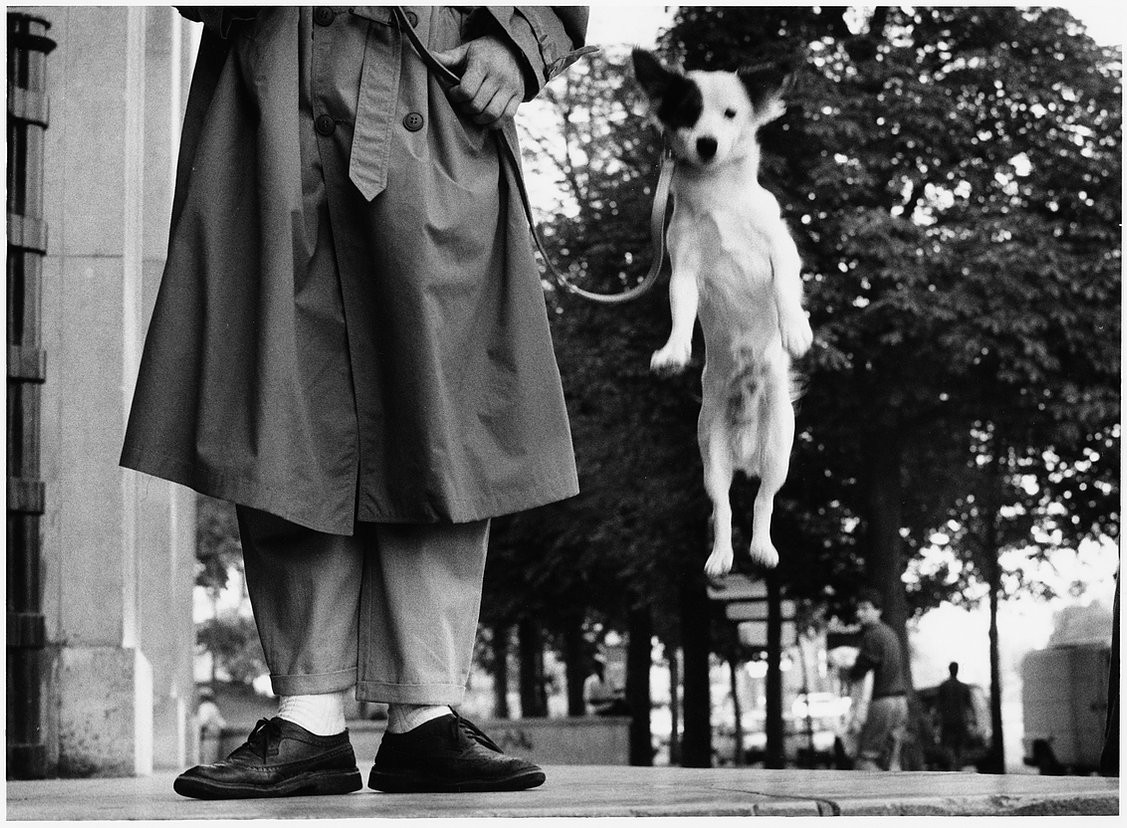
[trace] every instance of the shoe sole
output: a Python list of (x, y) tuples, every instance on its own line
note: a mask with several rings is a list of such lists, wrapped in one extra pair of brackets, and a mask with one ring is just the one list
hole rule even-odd
[(368, 783), (369, 788), (387, 793), (455, 793), (516, 791), (537, 787), (545, 782), (545, 774), (541, 771), (525, 771), (508, 777), (481, 779), (469, 779), (453, 781), (419, 774), (378, 771), (373, 768), (369, 776)]
[(201, 799), (231, 799), (343, 794), (360, 790), (363, 786), (362, 778), (358, 768), (347, 771), (322, 771), (303, 773), (268, 786), (255, 786), (242, 783), (227, 783), (190, 777), (178, 777), (173, 784), (174, 791), (183, 796)]

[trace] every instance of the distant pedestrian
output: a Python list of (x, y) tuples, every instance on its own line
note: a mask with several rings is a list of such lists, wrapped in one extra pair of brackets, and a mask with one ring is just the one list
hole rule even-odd
[(882, 599), (875, 590), (863, 590), (857, 608), (857, 616), (863, 628), (859, 654), (848, 675), (851, 682), (862, 681), (868, 672), (873, 672), (872, 695), (863, 725), (860, 725), (858, 755), (854, 767), (858, 770), (882, 770), (899, 769), (899, 748), (907, 720), (908, 712), (902, 666), (903, 659), (899, 640), (891, 628), (881, 621)]
[(206, 686), (199, 689), (199, 704), (197, 710), (197, 717), (200, 739), (200, 762), (204, 764), (216, 761), (220, 758), (222, 739), (222, 731), (226, 726), (226, 722), (217, 704), (214, 691)]
[(588, 714), (602, 716), (625, 715), (626, 709), (622, 692), (610, 684), (606, 678), (606, 664), (604, 659), (596, 658), (593, 665), (592, 673), (584, 683), (584, 697)]
[(949, 666), (949, 678), (940, 684), (937, 693), (937, 710), (940, 727), (940, 744), (944, 752), (945, 770), (960, 770), (963, 765), (962, 757), (968, 742), (971, 727), (975, 724), (975, 714), (970, 687), (957, 678), (959, 667), (958, 662), (951, 662)]

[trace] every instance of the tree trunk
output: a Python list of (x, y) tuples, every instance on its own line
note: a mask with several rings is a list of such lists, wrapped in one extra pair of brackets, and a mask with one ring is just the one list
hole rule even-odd
[(895, 631), (901, 643), (906, 682), (911, 686), (911, 679), (907, 633), (907, 603), (902, 578), (904, 567), (900, 532), (902, 525), (902, 449), (895, 429), (890, 429), (869, 434), (866, 452), (869, 462), (866, 486), (867, 524), (867, 548), (865, 558), (865, 569), (869, 585), (880, 593), (884, 602), (881, 619)]
[(683, 727), (681, 747), (681, 765), (685, 767), (711, 767), (712, 746), (711, 739), (711, 709), (709, 663), (710, 641), (710, 609), (703, 572), (698, 559), (686, 563), (680, 574), (680, 615), (683, 649)]
[(518, 627), (520, 662), (520, 693), (522, 717), (526, 718), (547, 717), (547, 709), (543, 653), (542, 630), (540, 623), (535, 618), (525, 617), (520, 620)]
[(733, 763), (735, 767), (742, 767), (744, 763), (744, 737), (741, 708), (738, 690), (738, 675), (737, 660), (734, 655), (728, 660), (731, 691), (733, 702), (734, 728)]
[(785, 757), (781, 661), (781, 592), (777, 576), (773, 572), (766, 577), (768, 618), (767, 623), (767, 659), (765, 723), (766, 731), (766, 746), (765, 767), (778, 769), (785, 767)]
[(1002, 691), (1000, 673), (999, 638), (998, 627), (998, 599), (1000, 588), (999, 566), (997, 560), (997, 551), (995, 548), (993, 561), (990, 567), (989, 602), (989, 650), (991, 689), (990, 696), (991, 732), (991, 746), (989, 756), (980, 769), (990, 773), (1005, 773), (1005, 764), (1002, 717), (1001, 711)]
[(865, 569), (869, 585), (880, 593), (883, 599), (882, 619), (896, 634), (901, 647), (903, 671), (910, 712), (905, 741), (901, 746), (899, 761), (902, 770), (921, 770), (924, 766), (921, 740), (920, 707), (914, 691), (907, 631), (907, 602), (902, 577), (905, 568), (901, 539), (903, 493), (902, 488), (902, 447), (897, 429), (888, 423), (882, 428), (868, 434), (865, 443), (865, 451), (868, 461), (866, 480), (867, 542)]
[(510, 629), (507, 625), (496, 624), (492, 629), (493, 677), (494, 709), (494, 717), (501, 719), (508, 719), (511, 715), (508, 700), (508, 692), (509, 678), (508, 661), (510, 634)]
[[(209, 652), (210, 660), (210, 685), (214, 690), (218, 680), (217, 673), (218, 661), (216, 652)], [(214, 588), (208, 588), (211, 606), (211, 615), (212, 619), (218, 619), (218, 610), (219, 590)]]
[(653, 752), (651, 728), (651, 693), (650, 686), (652, 622), (648, 605), (644, 604), (629, 611), (629, 637), (627, 653), (626, 700), (631, 716), (629, 745), (630, 764), (637, 766), (653, 766)]
[(995, 437), (991, 439), (992, 466), (984, 518), (985, 522), (983, 548), (989, 591), (989, 651), (991, 686), (990, 697), (991, 732), (991, 745), (988, 757), (980, 767), (988, 773), (1005, 773), (1005, 763), (1002, 716), (1002, 692), (999, 648), (998, 609), (1001, 586), (998, 540), (999, 532), (999, 513), (1001, 508), (1004, 465), (999, 453), (1005, 449), (1000, 447)]
[(680, 717), (680, 681), (679, 656), (676, 648), (666, 644), (665, 651), (669, 666), (670, 682), (670, 695), (669, 706), (670, 710), (669, 761), (669, 766), (678, 766), (681, 760), (680, 733), (679, 721)]
[(584, 696), (584, 684), (589, 672), (588, 660), (585, 650), (585, 641), (582, 627), (583, 617), (580, 613), (567, 618), (564, 634), (564, 654), (566, 673), (568, 716), (574, 717), (586, 715), (586, 706)]
[(1105, 719), (1104, 739), (1099, 768), (1101, 776), (1119, 777), (1120, 773), (1120, 752), (1119, 748), (1120, 720), (1120, 595), (1121, 572), (1118, 568), (1113, 603), (1112, 636), (1107, 691), (1108, 706)]

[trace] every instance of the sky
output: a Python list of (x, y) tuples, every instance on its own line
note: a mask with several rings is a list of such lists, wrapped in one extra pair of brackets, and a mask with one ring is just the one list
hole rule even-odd
[(659, 30), (668, 26), (671, 20), (673, 7), (657, 4), (630, 4), (597, 2), (591, 5), (591, 14), (588, 29), (588, 42), (595, 45), (605, 45), (626, 43), (647, 48), (653, 47)]
[[(653, 47), (657, 31), (669, 25), (673, 6), (650, 3), (614, 3), (607, 0), (595, 0), (591, 5), (591, 15), (588, 32), (588, 42), (597, 45), (624, 44)], [(1067, 8), (1084, 23), (1093, 39), (1104, 45), (1123, 45), (1127, 28), (1120, 4), (1103, 0), (1066, 0), (1066, 2), (1021, 5), (1055, 5)], [(997, 2), (964, 5), (1012, 5)], [(766, 2), (746, 5), (768, 5)], [(823, 5), (849, 5), (835, 3)]]

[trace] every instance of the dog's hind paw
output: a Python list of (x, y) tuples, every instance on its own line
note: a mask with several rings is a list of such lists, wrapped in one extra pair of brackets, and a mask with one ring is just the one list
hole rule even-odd
[(776, 567), (778, 562), (779, 557), (776, 550), (770, 542), (764, 543), (757, 543), (753, 542), (749, 548), (749, 552), (751, 559), (754, 564), (766, 569), (772, 569)]
[(711, 578), (721, 577), (731, 571), (733, 562), (733, 551), (729, 548), (725, 550), (714, 550), (706, 561), (704, 569), (707, 576)]
[(811, 346), (813, 341), (813, 332), (808, 320), (804, 314), (799, 313), (795, 316), (783, 320), (780, 329), (782, 343), (786, 351), (794, 358), (798, 358), (805, 354)]
[(656, 373), (666, 374), (679, 373), (688, 365), (691, 357), (691, 346), (687, 348), (668, 345), (653, 353), (650, 363), (650, 370)]

